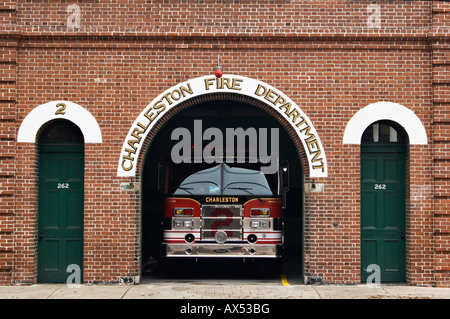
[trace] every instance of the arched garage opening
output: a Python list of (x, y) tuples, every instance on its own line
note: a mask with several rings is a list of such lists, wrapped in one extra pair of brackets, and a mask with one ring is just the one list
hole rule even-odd
[[(155, 251), (155, 247), (146, 243), (151, 242), (158, 243), (158, 229), (145, 226), (149, 223), (161, 224), (158, 218), (148, 217), (157, 215), (147, 215), (146, 209), (161, 212), (160, 202), (156, 201), (156, 196), (147, 190), (155, 185), (150, 182), (155, 175), (147, 172), (156, 168), (149, 162), (154, 155), (163, 150), (167, 151), (168, 147), (162, 133), (170, 120), (184, 110), (200, 104), (216, 101), (231, 101), (242, 104), (238, 106), (236, 114), (241, 115), (240, 121), (258, 127), (256, 115), (250, 115), (245, 118), (243, 111), (253, 107), (263, 112), (263, 117), (271, 118), (284, 128), (280, 132), (288, 135), (282, 140), (289, 140), (293, 143), (296, 154), (295, 158), (298, 162), (299, 171), (295, 174), (295, 167), (290, 167), (291, 183), (288, 201), (301, 201), (300, 208), (292, 215), (297, 221), (287, 223), (288, 227), (295, 224), (294, 231), (284, 238), (299, 236), (300, 240), (287, 242), (297, 244), (303, 237), (302, 229), (303, 201), (303, 177), (308, 183), (310, 178), (326, 178), (328, 173), (326, 155), (318, 134), (309, 118), (298, 105), (283, 93), (270, 85), (259, 80), (235, 75), (228, 75), (219, 79), (209, 75), (188, 80), (166, 90), (159, 95), (141, 112), (132, 125), (124, 141), (118, 161), (117, 172), (118, 177), (131, 179), (130, 187), (136, 181), (135, 188), (140, 190), (136, 203), (142, 212), (141, 227), (141, 244), (142, 260), (149, 261), (145, 258), (154, 257), (147, 253)], [(216, 117), (226, 117), (223, 112), (213, 108)], [(298, 182), (298, 191), (294, 197), (293, 185)], [(204, 107), (200, 112), (203, 116), (210, 109)], [(297, 262), (302, 263), (304, 257), (294, 258)], [(155, 145), (160, 139), (162, 144), (160, 148)], [(154, 236), (155, 241), (147, 240), (148, 236)], [(144, 271), (149, 265), (143, 265)], [(300, 265), (293, 269), (301, 269)]]
[[(161, 275), (161, 270), (165, 270), (164, 276), (171, 276), (185, 274), (200, 276), (222, 275), (231, 276), (247, 276), (272, 274), (277, 279), (282, 272), (289, 271), (300, 280), (302, 272), (303, 248), (302, 224), (304, 204), (303, 197), (303, 172), (301, 155), (298, 149), (302, 150), (300, 141), (294, 141), (286, 129), (282, 119), (276, 116), (271, 108), (256, 100), (238, 95), (221, 93), (205, 95), (196, 100), (180, 106), (180, 110), (165, 119), (156, 134), (146, 140), (147, 145), (145, 157), (142, 164), (141, 187), (141, 210), (142, 214), (141, 243), (141, 251), (143, 264), (142, 271), (143, 280)], [(289, 163), (289, 191), (286, 197), (286, 208), (283, 215), (285, 252), (279, 264), (267, 259), (245, 259), (245, 264), (243, 258), (200, 258), (178, 259), (176, 264), (165, 263), (162, 268), (161, 245), (163, 241), (164, 207), (165, 192), (162, 185), (164, 179), (161, 175), (161, 166), (171, 154), (174, 147), (179, 141), (171, 138), (172, 132), (178, 128), (187, 128), (191, 135), (193, 144), (195, 139), (193, 126), (195, 120), (202, 125), (202, 135), (208, 128), (216, 128), (225, 133), (227, 128), (242, 128), (246, 130), (253, 127), (258, 133), (261, 128), (278, 129), (278, 142), (279, 157)], [(212, 141), (204, 140), (202, 147)]]

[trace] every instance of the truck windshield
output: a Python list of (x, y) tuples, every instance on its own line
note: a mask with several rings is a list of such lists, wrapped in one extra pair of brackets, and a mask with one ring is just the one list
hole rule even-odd
[(222, 163), (216, 166), (196, 172), (187, 177), (183, 181), (173, 194), (176, 195), (250, 195), (257, 195), (272, 196), (273, 194), (265, 175), (261, 171), (237, 167), (231, 167), (224, 163)]

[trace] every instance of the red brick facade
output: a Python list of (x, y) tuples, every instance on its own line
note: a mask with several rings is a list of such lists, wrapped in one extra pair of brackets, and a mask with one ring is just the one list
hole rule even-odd
[[(38, 206), (37, 143), (17, 142), (17, 133), (25, 117), (35, 108), (51, 101), (71, 101), (88, 110), (98, 122), (102, 136), (101, 143), (85, 143), (84, 228), (84, 262), (83, 277), (85, 282), (117, 282), (121, 276), (140, 276), (141, 193), (132, 190), (122, 191), (119, 186), (131, 179), (117, 176), (117, 168), (122, 144), (135, 119), (156, 96), (184, 81), (213, 73), (218, 54), (222, 56), (223, 72), (260, 80), (273, 86), (293, 100), (310, 119), (320, 137), (328, 162), (328, 177), (314, 179), (325, 186), (323, 193), (305, 193), (303, 236), (303, 273), (305, 278), (322, 278), (325, 283), (360, 283), (360, 145), (343, 144), (343, 135), (349, 121), (360, 109), (379, 101), (394, 102), (412, 110), (422, 122), (428, 137), (427, 145), (410, 145), (408, 160), (406, 224), (406, 283), (450, 287), (450, 1), (359, 1), (355, 0), (315, 1), (243, 1), (213, 0), (179, 1), (164, 0), (102, 1), (16, 1), (0, 3), (0, 202), (0, 283), (5, 285), (37, 282), (37, 226)], [(79, 19), (71, 29), (67, 27), (71, 14), (78, 14), (68, 8), (73, 2), (79, 6)], [(303, 157), (305, 183), (310, 183), (309, 171)], [(141, 182), (138, 174), (131, 182)]]

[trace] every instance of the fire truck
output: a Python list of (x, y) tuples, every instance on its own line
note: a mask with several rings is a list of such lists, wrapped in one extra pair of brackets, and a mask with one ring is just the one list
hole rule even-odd
[(161, 257), (212, 258), (221, 257), (257, 258), (281, 258), (283, 253), (283, 210), (286, 205), (286, 193), (288, 189), (288, 161), (279, 161), (277, 173), (264, 174), (261, 169), (262, 163), (256, 163), (172, 164), (160, 165), (161, 187), (165, 194), (163, 226), (163, 241), (161, 245)]

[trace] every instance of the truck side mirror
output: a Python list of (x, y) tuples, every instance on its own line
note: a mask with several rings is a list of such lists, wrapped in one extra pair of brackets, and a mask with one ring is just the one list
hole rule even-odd
[(281, 184), (282, 204), (284, 210), (287, 206), (286, 194), (289, 190), (289, 162), (285, 160), (283, 161), (282, 161), (280, 166), (281, 172)]
[(285, 160), (281, 163), (281, 168), (282, 184), (283, 192), (288, 192), (289, 190), (289, 162)]

